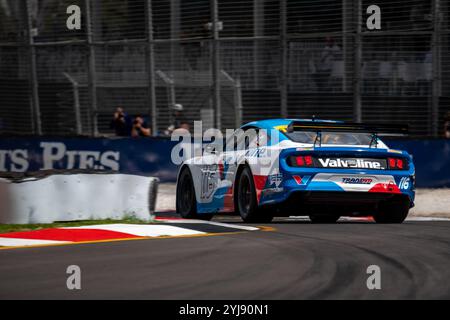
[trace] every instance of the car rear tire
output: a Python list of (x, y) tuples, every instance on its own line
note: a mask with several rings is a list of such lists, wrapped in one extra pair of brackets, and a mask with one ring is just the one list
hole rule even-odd
[(409, 212), (410, 205), (408, 200), (401, 201), (381, 203), (377, 211), (373, 216), (374, 220), (378, 223), (402, 223), (406, 218)]
[(237, 179), (236, 193), (235, 198), (236, 204), (236, 208), (241, 217), (244, 222), (251, 223), (267, 223), (271, 222), (273, 218), (273, 214), (268, 208), (258, 207), (256, 191), (252, 174), (248, 167), (244, 167)]
[(191, 173), (189, 168), (185, 167), (180, 174), (177, 185), (176, 196), (176, 211), (180, 214), (182, 218), (191, 219), (195, 219), (210, 220), (213, 216), (213, 214), (197, 214), (197, 203), (195, 194), (195, 190)]
[(310, 215), (309, 217), (312, 223), (336, 223), (337, 221), (340, 217), (339, 215), (325, 214), (319, 214), (317, 215)]

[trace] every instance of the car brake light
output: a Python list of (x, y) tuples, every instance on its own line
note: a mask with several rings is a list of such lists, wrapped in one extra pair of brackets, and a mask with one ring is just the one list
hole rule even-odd
[(305, 162), (307, 166), (312, 166), (313, 163), (312, 158), (311, 156), (305, 156), (304, 159), (305, 157)]
[(396, 169), (403, 170), (405, 166), (404, 165), (404, 160), (399, 158), (388, 158), (388, 162), (390, 170), (391, 169)]
[(396, 164), (396, 159), (394, 158), (390, 158), (388, 159), (389, 163), (389, 168), (395, 168)]
[(296, 165), (299, 166), (306, 166), (310, 167), (313, 166), (313, 161), (312, 156), (296, 156), (295, 159)]

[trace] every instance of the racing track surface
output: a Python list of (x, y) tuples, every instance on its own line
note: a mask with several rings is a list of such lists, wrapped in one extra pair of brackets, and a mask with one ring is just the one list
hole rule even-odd
[[(257, 231), (208, 237), (147, 240), (73, 245), (69, 246), (0, 250), (0, 299), (17, 298), (60, 299), (83, 298), (140, 299), (311, 299), (346, 298), (367, 299), (390, 298), (450, 298), (450, 221), (417, 222), (408, 221), (400, 225), (380, 225), (362, 222), (342, 222), (335, 225), (314, 225), (307, 222), (279, 220), (269, 226), (275, 227), (276, 231)], [(80, 265), (82, 272), (81, 290), (69, 291), (66, 287), (66, 267), (73, 264)], [(373, 263), (381, 267), (381, 290), (368, 290), (366, 286), (366, 268)], [(225, 221), (238, 221), (231, 218), (221, 218)]]

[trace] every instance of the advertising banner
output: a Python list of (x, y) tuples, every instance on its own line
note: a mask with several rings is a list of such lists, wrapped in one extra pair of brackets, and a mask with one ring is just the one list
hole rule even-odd
[[(46, 170), (75, 170), (84, 169), (114, 171), (122, 173), (157, 177), (163, 182), (175, 182), (178, 167), (171, 159), (172, 149), (180, 142), (162, 138), (61, 138), (39, 137), (0, 138), (0, 172), (20, 172)], [(450, 187), (450, 140), (442, 139), (429, 139), (425, 140), (390, 140), (386, 141), (390, 148), (405, 150), (413, 155), (416, 168), (416, 186), (429, 188)]]

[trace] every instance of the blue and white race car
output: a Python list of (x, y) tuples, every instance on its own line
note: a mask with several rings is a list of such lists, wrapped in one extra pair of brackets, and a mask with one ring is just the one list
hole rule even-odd
[(342, 216), (371, 216), (379, 223), (402, 223), (414, 203), (414, 188), (415, 170), (411, 155), (404, 151), (391, 149), (378, 138), (383, 135), (405, 135), (408, 127), (387, 125), (374, 125), (314, 119), (272, 119), (252, 122), (244, 125), (229, 137), (223, 146), (211, 144), (206, 147), (203, 155), (183, 161), (178, 174), (176, 199), (177, 211), (185, 218), (209, 219), (215, 214), (221, 212), (237, 212), (245, 222), (270, 222), (274, 216), (309, 216), (313, 223), (334, 223)]

